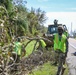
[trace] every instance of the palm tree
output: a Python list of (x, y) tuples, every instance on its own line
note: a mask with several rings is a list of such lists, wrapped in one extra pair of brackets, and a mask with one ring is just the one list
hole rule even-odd
[[(40, 28), (42, 24), (43, 26), (43, 24), (46, 20), (45, 12), (40, 10), (40, 9), (39, 7), (36, 11), (34, 8), (31, 8), (31, 11), (28, 13), (27, 18), (29, 22), (29, 29), (32, 34), (35, 34), (33, 33), (37, 30), (42, 30)], [(34, 30), (35, 30), (35, 31), (34, 32)]]

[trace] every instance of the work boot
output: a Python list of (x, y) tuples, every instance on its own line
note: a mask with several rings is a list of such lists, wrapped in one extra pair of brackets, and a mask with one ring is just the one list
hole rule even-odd
[(61, 75), (63, 75), (66, 68), (67, 67), (63, 66), (62, 73)]

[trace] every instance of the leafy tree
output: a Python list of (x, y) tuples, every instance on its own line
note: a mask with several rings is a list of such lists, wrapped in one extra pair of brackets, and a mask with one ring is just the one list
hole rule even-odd
[(13, 8), (12, 0), (0, 0), (0, 5), (4, 6), (9, 12), (13, 10), (10, 9)]
[(3, 39), (0, 41), (4, 42), (8, 42), (6, 43), (10, 42), (10, 37), (8, 33), (8, 26), (9, 28), (8, 23), (9, 23), (8, 16), (8, 12), (5, 7), (1, 6), (0, 7), (0, 32), (1, 36), (0, 39)]
[[(43, 27), (43, 25), (46, 20), (45, 12), (41, 10), (40, 9), (39, 7), (36, 11), (34, 8), (31, 8), (31, 12), (30, 10), (29, 12), (25, 6), (27, 2), (25, 1), (27, 0), (0, 0), (0, 4), (6, 9), (6, 11), (5, 13), (3, 9), (1, 12), (2, 12), (1, 15), (1, 19), (2, 19), (6, 21), (5, 24), (6, 22), (5, 28), (7, 28), (7, 31), (10, 37), (15, 36), (21, 36), (26, 34), (27, 33), (28, 35), (29, 31), (32, 35), (33, 34), (37, 31), (42, 32), (44, 31), (40, 31), (44, 28), (45, 31), (45, 27)], [(8, 16), (5, 16), (6, 15)]]
[(27, 1), (25, 0), (13, 0), (13, 4), (17, 6), (19, 5), (24, 6), (26, 5)]
[(31, 8), (31, 11), (28, 13), (27, 18), (29, 22), (29, 28), (31, 33), (32, 33), (33, 35), (36, 30), (41, 30), (41, 25), (43, 25), (43, 24), (46, 20), (47, 19), (45, 15), (45, 12), (40, 10), (40, 9), (39, 7), (36, 11), (34, 8)]
[(27, 4), (23, 2), (25, 1), (23, 0), (13, 0), (14, 5), (17, 11), (15, 18), (15, 22), (14, 27), (15, 25), (15, 30), (16, 34), (14, 35), (20, 35), (18, 36), (25, 35), (26, 32), (27, 34), (28, 30), (28, 24), (26, 16), (28, 12), (27, 13), (27, 8), (22, 4)]

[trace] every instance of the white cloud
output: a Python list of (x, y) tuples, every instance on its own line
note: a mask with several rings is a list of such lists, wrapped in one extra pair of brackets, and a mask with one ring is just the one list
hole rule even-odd
[(47, 19), (45, 26), (48, 26), (49, 24), (53, 24), (54, 19), (57, 19), (58, 21), (58, 23), (65, 24), (69, 30), (70, 33), (71, 27), (71, 23), (72, 25), (72, 30), (74, 31), (76, 28), (76, 12), (47, 12), (46, 15), (48, 17), (48, 21)]

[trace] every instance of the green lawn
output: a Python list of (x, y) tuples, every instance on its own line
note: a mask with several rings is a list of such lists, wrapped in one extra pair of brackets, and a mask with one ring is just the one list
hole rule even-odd
[[(32, 73), (28, 75), (56, 75), (57, 70), (57, 66), (54, 66), (50, 64), (52, 63), (48, 62), (46, 63), (42, 66), (37, 67), (39, 68), (34, 69)], [(68, 69), (66, 69), (64, 75), (68, 75)]]
[(39, 68), (35, 70), (34, 69), (32, 74), (28, 74), (31, 75), (55, 75), (57, 70), (56, 71), (57, 67), (53, 66), (52, 67), (49, 61), (47, 64), (46, 62), (43, 66), (39, 66)]

